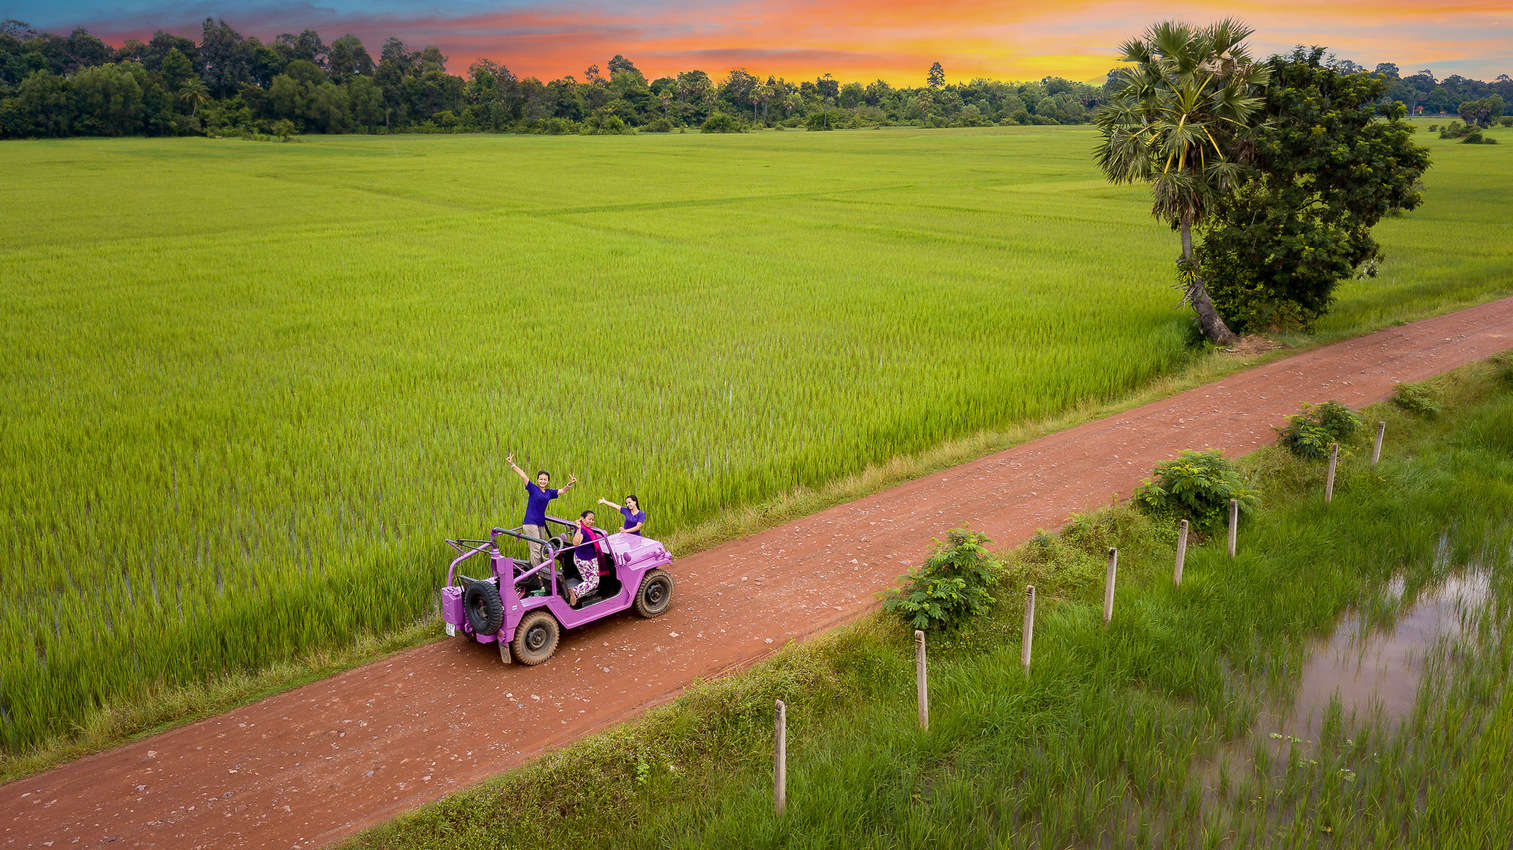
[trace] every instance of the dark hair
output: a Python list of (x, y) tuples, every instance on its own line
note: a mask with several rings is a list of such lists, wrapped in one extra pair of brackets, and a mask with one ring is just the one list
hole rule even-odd
[(635, 502), (638, 510), (640, 507), (639, 498), (634, 494), (628, 494), (627, 498)]
[(591, 515), (596, 515), (593, 510), (589, 509), (590, 510), (585, 510), (580, 513), (580, 520), (587, 517)]
[(539, 470), (536, 474), (538, 478), (543, 475), (544, 475), (550, 478), (550, 473), (545, 470)]

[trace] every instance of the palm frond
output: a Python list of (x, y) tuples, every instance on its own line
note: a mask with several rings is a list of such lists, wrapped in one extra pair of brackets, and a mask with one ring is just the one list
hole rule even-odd
[(1095, 111), (1094, 122), (1103, 137), (1093, 154), (1109, 180), (1118, 183), (1150, 181), (1154, 215), (1173, 224), (1198, 222), (1215, 193), (1228, 191), (1239, 182), (1249, 133), (1263, 102), (1255, 93), (1269, 78), (1269, 67), (1251, 62), (1243, 43), (1252, 31), (1237, 19), (1227, 19), (1200, 28), (1176, 21), (1160, 21), (1121, 46), (1121, 56), (1132, 65), (1121, 70), (1108, 103)]

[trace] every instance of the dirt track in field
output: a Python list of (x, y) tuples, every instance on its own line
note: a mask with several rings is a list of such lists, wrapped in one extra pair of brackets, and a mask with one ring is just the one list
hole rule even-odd
[(1513, 347), (1513, 297), (1293, 356), (1145, 406), (1064, 431), (676, 561), (672, 570), (677, 582), (674, 608), (660, 619), (644, 621), (627, 614), (564, 636), (558, 655), (542, 667), (502, 666), (494, 649), (445, 639), (221, 715), (0, 787), (0, 844), (7, 848), (293, 846), (325, 845), (676, 697), (690, 681), (752, 662), (789, 642), (855, 617), (876, 605), (876, 593), (918, 562), (944, 530), (968, 521), (1001, 545), (1020, 542), (1039, 528), (1057, 528), (1072, 514), (1127, 496), (1154, 464), (1185, 448), (1210, 447), (1241, 454), (1273, 441), (1276, 426), (1303, 403), (1334, 399), (1355, 407), (1386, 398), (1396, 382), (1421, 380)]

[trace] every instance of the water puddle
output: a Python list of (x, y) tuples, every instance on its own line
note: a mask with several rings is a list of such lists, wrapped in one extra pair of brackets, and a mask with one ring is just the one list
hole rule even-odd
[[(1332, 699), (1339, 698), (1343, 719), (1373, 715), (1394, 726), (1412, 713), (1429, 656), (1443, 640), (1454, 640), (1474, 631), (1489, 598), (1490, 578), (1487, 569), (1477, 567), (1450, 576), (1437, 585), (1423, 588), (1387, 627), (1368, 628), (1358, 611), (1344, 618), (1329, 639), (1314, 651), (1302, 669), (1300, 684), (1290, 710), (1284, 716), (1284, 726), (1291, 734), (1315, 740)], [(1403, 600), (1403, 581), (1398, 576), (1387, 589), (1394, 603)]]
[[(1225, 744), (1218, 755), (1201, 766), (1200, 786), (1207, 804), (1232, 805), (1222, 778), (1226, 769), (1252, 764), (1257, 747), (1269, 752), (1272, 772), (1286, 767), (1294, 747), (1301, 745), (1305, 754), (1315, 748), (1333, 700), (1340, 700), (1340, 718), (1347, 728), (1364, 722), (1379, 721), (1389, 730), (1412, 716), (1427, 667), (1446, 642), (1474, 635), (1481, 617), (1491, 603), (1490, 572), (1482, 565), (1471, 565), (1434, 585), (1421, 587), (1413, 597), (1405, 599), (1405, 583), (1401, 575), (1393, 578), (1374, 607), (1399, 610), (1388, 625), (1368, 626), (1372, 620), (1358, 607), (1341, 618), (1330, 637), (1316, 644), (1304, 664), (1295, 696), (1289, 706), (1261, 706), (1253, 734)], [(1437, 571), (1447, 567), (1448, 545), (1443, 539), (1435, 560)]]

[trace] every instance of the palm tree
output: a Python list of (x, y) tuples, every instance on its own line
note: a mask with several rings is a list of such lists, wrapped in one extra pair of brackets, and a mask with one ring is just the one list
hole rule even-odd
[(208, 88), (199, 76), (191, 76), (184, 81), (178, 91), (178, 99), (182, 104), (191, 108), (191, 115), (197, 115), (198, 108), (210, 100)]
[(1184, 297), (1194, 308), (1205, 337), (1227, 346), (1237, 338), (1219, 316), (1193, 261), (1192, 228), (1204, 219), (1211, 199), (1218, 193), (1231, 191), (1241, 178), (1240, 163), (1246, 155), (1247, 138), (1263, 102), (1257, 91), (1270, 80), (1267, 65), (1251, 61), (1242, 43), (1253, 31), (1232, 18), (1201, 28), (1173, 22), (1158, 23), (1122, 46), (1122, 60), (1133, 64), (1120, 70), (1110, 102), (1098, 109), (1094, 119), (1103, 136), (1094, 156), (1110, 181), (1117, 183), (1150, 182), (1153, 194), (1153, 215), (1181, 231), (1182, 257), (1178, 264)]
[[(773, 85), (768, 84), (757, 86), (753, 93), (754, 115), (753, 120), (765, 125), (768, 105), (775, 93)], [(757, 111), (760, 107), (760, 118), (758, 118)]]

